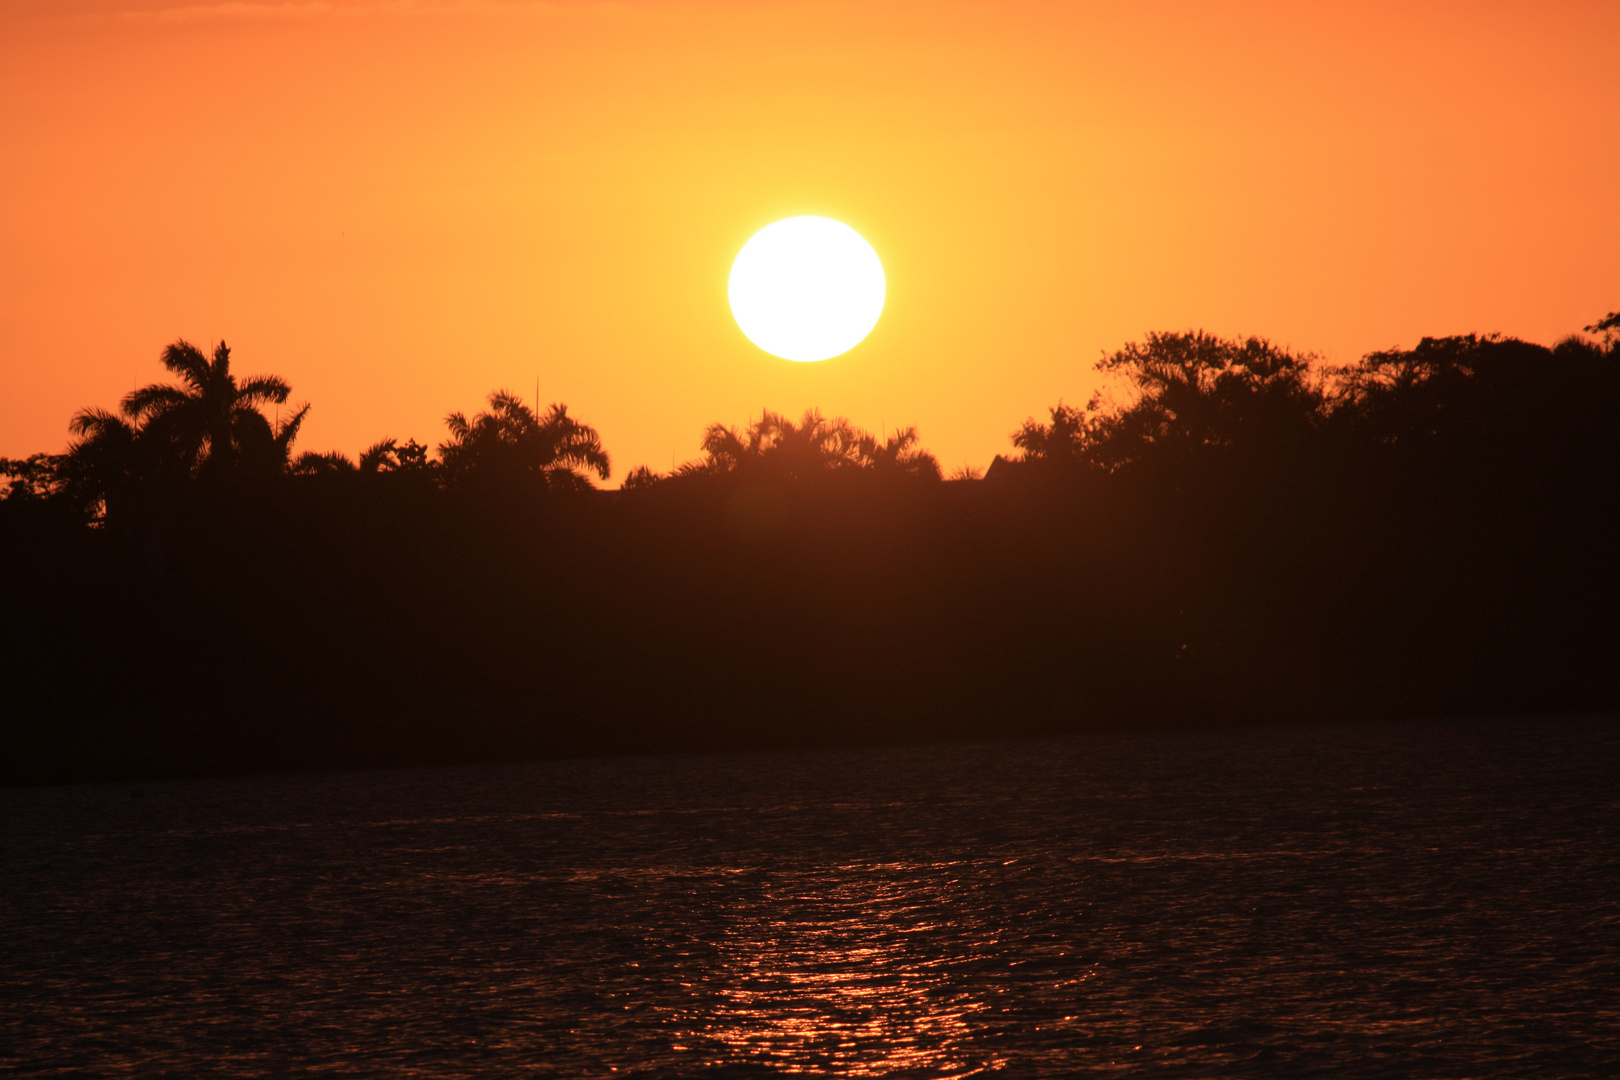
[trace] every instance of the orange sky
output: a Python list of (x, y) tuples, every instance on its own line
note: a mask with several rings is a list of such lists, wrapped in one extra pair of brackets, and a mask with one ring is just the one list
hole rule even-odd
[[(986, 464), (1024, 417), (1090, 395), (1098, 355), (1159, 328), (1259, 334), (1343, 362), (1429, 334), (1494, 331), (1549, 342), (1620, 306), (1620, 3), (1071, 3), (420, 0), (174, 4), (155, 0), (9, 0), (0, 7), (0, 456), (62, 447), (70, 414), (164, 376), (156, 356), (174, 338), (231, 342), (239, 372), (282, 374), (313, 407), (299, 449), (355, 451), (383, 436), (440, 441), (446, 412), (475, 410), (496, 386), (563, 402), (604, 434), (616, 471), (694, 458), (703, 426), (816, 405), (871, 429), (915, 423), (947, 467)], [(806, 212), (845, 220), (874, 244), (888, 271), (888, 306), (873, 335), (849, 355), (798, 365), (760, 353), (734, 327), (725, 298), (730, 259), (755, 229)]]

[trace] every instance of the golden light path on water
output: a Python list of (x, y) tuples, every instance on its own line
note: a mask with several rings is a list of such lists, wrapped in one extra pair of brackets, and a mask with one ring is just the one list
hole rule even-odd
[(914, 907), (902, 891), (891, 886), (871, 890), (851, 883), (825, 898), (808, 893), (771, 895), (786, 915), (753, 914), (740, 919), (721, 944), (723, 960), (715, 974), (726, 984), (719, 990), (719, 1008), (710, 1017), (692, 1017), (695, 1027), (746, 1060), (770, 1059), (792, 1069), (834, 1069), (846, 1075), (873, 1076), (923, 1068), (965, 1076), (977, 1071), (976, 1064), (951, 1054), (948, 1047), (965, 1045), (969, 1029), (963, 1017), (986, 1009), (986, 1003), (950, 989), (943, 974), (930, 971), (926, 960), (907, 956), (905, 936), (884, 929), (885, 918)]
[[(990, 996), (967, 988), (959, 968), (993, 964), (1002, 936), (980, 924), (964, 938), (964, 926), (948, 914), (967, 890), (962, 879), (985, 871), (974, 862), (841, 865), (779, 881), (733, 917), (718, 943), (718, 959), (702, 984), (682, 983), (707, 1005), (678, 1019), (699, 1037), (680, 1051), (718, 1044), (727, 1050), (718, 1060), (771, 1061), (781, 1072), (829, 1072), (846, 1076), (884, 1076), (915, 1073), (936, 1077), (968, 1077), (1006, 1064), (1002, 1058), (987, 1058), (974, 1045), (972, 1019), (995, 1008)], [(1059, 980), (1066, 987), (1084, 979)]]

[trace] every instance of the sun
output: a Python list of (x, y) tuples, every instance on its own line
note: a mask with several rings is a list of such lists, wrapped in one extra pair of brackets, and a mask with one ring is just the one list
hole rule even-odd
[(885, 304), (886, 282), (882, 264), (872, 246), (848, 225), (825, 217), (803, 216), (778, 221), (757, 232), (738, 253), (729, 276), (729, 302), (739, 328), (754, 344), (770, 354), (793, 361), (819, 361), (843, 354), (861, 342), (873, 329)]

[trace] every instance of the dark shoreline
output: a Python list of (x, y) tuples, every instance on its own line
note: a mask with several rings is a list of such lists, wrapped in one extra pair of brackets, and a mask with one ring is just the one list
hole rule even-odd
[[(1232, 495), (1221, 503), (1172, 502), (1151, 488), (1021, 478), (930, 485), (822, 484), (711, 487), (477, 501), (437, 491), (402, 494), (311, 484), (177, 501), (147, 534), (10, 532), (3, 586), (11, 602), (0, 672), (7, 688), (0, 781), (5, 784), (613, 754), (905, 743), (1132, 728), (1404, 716), (1603, 711), (1619, 705), (1613, 571), (1603, 562), (1601, 532), (1538, 531), (1446, 507), (1444, 513), (1368, 516), (1370, 501), (1339, 495), (1278, 518)], [(1394, 531), (1413, 537), (1401, 549), (1377, 541)]]
[[(1290, 736), (1313, 730), (1361, 729), (1393, 735), (1419, 729), (1445, 728), (1494, 732), (1505, 726), (1531, 726), (1542, 723), (1598, 725), (1620, 730), (1620, 712), (1561, 712), (1335, 718), (1277, 717), (1264, 720), (1165, 718), (1055, 730), (990, 732), (962, 729), (945, 736), (739, 743), (666, 743), (639, 747), (610, 743), (539, 747), (514, 742), (503, 751), (470, 741), (395, 745), (380, 755), (373, 749), (309, 744), (223, 743), (211, 747), (205, 740), (218, 726), (193, 728), (191, 749), (165, 759), (149, 745), (152, 728), (133, 728), (117, 723), (65, 725), (56, 732), (56, 742), (29, 747), (13, 743), (12, 771), (0, 779), (0, 789), (18, 790), (89, 785), (132, 786), (132, 798), (146, 795), (139, 785), (255, 777), (357, 774), (570, 761), (603, 764), (618, 760), (838, 754), (857, 751), (969, 750), (974, 746), (1036, 745), (1053, 740), (1129, 738), (1139, 736), (1203, 736), (1224, 733), (1241, 738), (1269, 732)], [(97, 747), (89, 761), (82, 751), (87, 746)]]

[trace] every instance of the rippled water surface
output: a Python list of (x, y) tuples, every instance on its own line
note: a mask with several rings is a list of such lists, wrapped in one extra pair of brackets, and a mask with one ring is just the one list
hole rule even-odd
[(1560, 720), (1109, 735), (1056, 741), (814, 753), (607, 760), (0, 791), (0, 1071), (146, 1075), (455, 1077), (1141, 1075), (1620, 1076), (1620, 721)]

